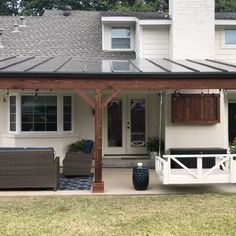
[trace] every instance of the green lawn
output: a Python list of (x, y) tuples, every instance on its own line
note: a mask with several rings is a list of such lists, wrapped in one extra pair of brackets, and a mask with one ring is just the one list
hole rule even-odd
[(106, 197), (100, 196), (78, 197), (18, 197), (0, 198), (0, 235), (8, 235), (21, 236), (30, 235), (34, 236), (53, 235), (63, 236), (76, 235), (129, 235), (179, 235), (183, 236), (200, 235), (221, 235), (236, 235), (236, 194), (200, 194), (198, 195), (167, 195), (145, 196), (110, 196)]

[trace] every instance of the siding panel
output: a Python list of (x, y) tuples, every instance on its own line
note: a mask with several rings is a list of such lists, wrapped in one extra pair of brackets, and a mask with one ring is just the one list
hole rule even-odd
[(169, 57), (169, 47), (170, 49), (169, 43), (170, 45), (169, 38), (169, 27), (167, 26), (157, 26), (153, 27), (144, 27), (143, 32), (143, 54), (145, 58), (158, 58)]

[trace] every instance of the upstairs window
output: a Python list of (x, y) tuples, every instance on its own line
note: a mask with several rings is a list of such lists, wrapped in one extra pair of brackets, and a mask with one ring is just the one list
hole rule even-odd
[(235, 45), (236, 47), (236, 29), (228, 29), (226, 30), (225, 31), (225, 44), (228, 45)]
[(111, 48), (114, 49), (130, 49), (131, 47), (131, 32), (130, 27), (112, 27), (111, 32)]

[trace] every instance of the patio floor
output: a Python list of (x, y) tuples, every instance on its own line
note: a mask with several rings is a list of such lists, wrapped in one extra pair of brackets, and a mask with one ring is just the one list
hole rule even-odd
[[(150, 181), (148, 189), (144, 191), (140, 191), (134, 190), (132, 183), (132, 168), (103, 168), (103, 179), (105, 183), (105, 192), (98, 195), (118, 195), (153, 194), (178, 194), (201, 193), (236, 193), (236, 184), (224, 184), (206, 185), (170, 186), (165, 186), (161, 184), (158, 180), (157, 176), (154, 169), (150, 169)], [(51, 196), (74, 195), (92, 195), (91, 190), (69, 190), (49, 191), (45, 190), (39, 191), (25, 190), (23, 191), (0, 191), (0, 196)]]

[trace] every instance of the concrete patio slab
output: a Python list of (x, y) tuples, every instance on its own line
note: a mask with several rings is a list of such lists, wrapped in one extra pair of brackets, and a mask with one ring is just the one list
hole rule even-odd
[(132, 168), (103, 168), (103, 179), (105, 183), (105, 192), (100, 194), (94, 194), (89, 190), (69, 190), (47, 191), (31, 191), (27, 190), (23, 191), (0, 191), (0, 196), (4, 197), (5, 196), (50, 196), (83, 195), (147, 195), (170, 194), (189, 194), (196, 193), (194, 194), (211, 193), (236, 193), (236, 184), (229, 184), (199, 185), (195, 185), (165, 186), (160, 183), (154, 169), (150, 169), (150, 180), (148, 189), (144, 191), (138, 191), (133, 188), (132, 179)]

